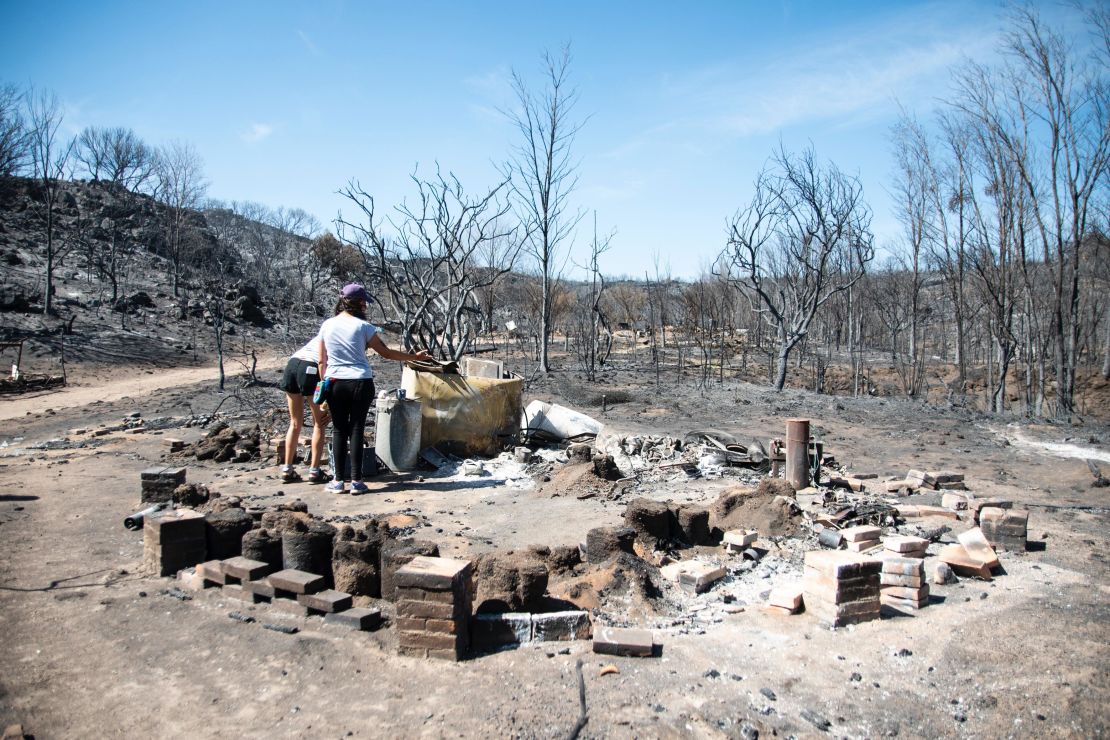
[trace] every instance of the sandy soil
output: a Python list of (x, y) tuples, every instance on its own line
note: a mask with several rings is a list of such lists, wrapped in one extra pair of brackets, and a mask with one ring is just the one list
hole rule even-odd
[[(0, 723), (21, 722), (38, 737), (344, 737), (567, 736), (578, 716), (576, 661), (581, 661), (589, 718), (582, 737), (687, 737), (814, 736), (824, 734), (805, 717), (822, 716), (835, 736), (1101, 737), (1107, 733), (1110, 692), (1110, 590), (1107, 586), (1109, 489), (1094, 489), (1084, 461), (1059, 455), (1043, 444), (1070, 444), (1106, 455), (1107, 427), (1010, 427), (996, 418), (887, 400), (834, 398), (789, 391), (779, 395), (743, 383), (657, 392), (635, 374), (609, 376), (609, 387), (628, 390), (633, 399), (608, 409), (583, 409), (619, 429), (680, 436), (691, 429), (713, 427), (754, 439), (782, 435), (782, 418), (807, 415), (831, 452), (854, 471), (896, 476), (911, 467), (959, 469), (976, 495), (1002, 495), (1030, 508), (1030, 552), (1002, 556), (1005, 574), (990, 583), (967, 580), (934, 588), (937, 602), (917, 614), (830, 632), (806, 614), (785, 618), (764, 613), (757, 600), (719, 621), (699, 619), (700, 605), (718, 599), (714, 591), (687, 599), (683, 613), (654, 629), (663, 654), (650, 660), (592, 655), (587, 642), (543, 644), (450, 664), (397, 657), (393, 628), (367, 634), (337, 633), (317, 619), (284, 618), (208, 591), (183, 602), (162, 593), (173, 582), (140, 574), (142, 535), (124, 530), (122, 520), (138, 503), (139, 471), (163, 459), (165, 433), (192, 441), (203, 433), (196, 428), (76, 437), (59, 449), (35, 449), (75, 428), (111, 424), (137, 409), (148, 420), (216, 407), (211, 368), (187, 368), (73, 388), (42, 397), (0, 400), (0, 608), (5, 630), (0, 646)], [(279, 484), (274, 468), (192, 462), (188, 479), (261, 501), (301, 497), (322, 517), (409, 514), (446, 554), (467, 556), (494, 548), (578, 543), (593, 525), (619, 523), (624, 504), (600, 495), (580, 501), (572, 491), (460, 483), (413, 476), (376, 479), (372, 496), (329, 498), (317, 487)], [(630, 490), (630, 494), (709, 502), (726, 483), (676, 477)], [(535, 396), (556, 399), (579, 380), (569, 376), (536, 388)], [(261, 621), (299, 626), (295, 636), (264, 629)], [(248, 625), (228, 618), (231, 611), (252, 614), (260, 621)], [(619, 674), (599, 675), (606, 664), (616, 664)], [(1027, 444), (1009, 444), (1016, 431)]]

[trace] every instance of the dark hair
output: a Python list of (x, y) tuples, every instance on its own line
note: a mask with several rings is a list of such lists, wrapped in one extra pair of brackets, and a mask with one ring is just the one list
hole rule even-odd
[(346, 297), (341, 297), (337, 302), (335, 309), (335, 315), (345, 312), (365, 321), (366, 319), (366, 311), (367, 307), (366, 302), (358, 298)]

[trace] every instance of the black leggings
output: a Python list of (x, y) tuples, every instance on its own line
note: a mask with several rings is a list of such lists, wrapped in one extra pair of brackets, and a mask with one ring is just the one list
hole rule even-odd
[[(332, 417), (333, 428), (332, 443), (334, 459), (331, 463), (335, 480), (363, 480), (363, 439), (367, 416), (375, 393), (375, 388), (373, 379), (353, 380), (333, 379), (328, 394), (328, 404)], [(348, 449), (351, 455), (350, 475), (345, 475)]]

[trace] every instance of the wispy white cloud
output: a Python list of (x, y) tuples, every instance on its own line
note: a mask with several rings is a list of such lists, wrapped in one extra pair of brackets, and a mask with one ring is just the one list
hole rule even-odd
[(296, 32), (301, 41), (310, 53), (316, 56), (321, 56), (321, 51), (308, 35), (302, 30), (298, 29)]
[(475, 92), (485, 97), (495, 100), (500, 100), (511, 94), (511, 71), (505, 67), (498, 67), (485, 73), (469, 76), (463, 79), (463, 84)]
[(893, 114), (899, 100), (911, 108), (930, 108), (945, 89), (950, 68), (969, 57), (983, 59), (993, 54), (997, 41), (997, 15), (960, 12), (955, 5), (936, 4), (912, 9), (877, 22), (855, 24), (850, 35), (839, 33), (833, 40), (813, 43), (800, 39), (772, 56), (729, 59), (701, 68), (668, 74), (660, 79), (658, 90), (661, 109), (680, 112), (643, 130), (606, 154), (618, 159), (667, 140), (671, 146), (693, 144), (702, 140), (740, 139), (769, 134), (797, 125), (837, 127), (859, 126)]
[(253, 123), (248, 129), (240, 134), (240, 137), (245, 143), (252, 144), (260, 142), (271, 136), (274, 131), (274, 127), (270, 124), (266, 123)]

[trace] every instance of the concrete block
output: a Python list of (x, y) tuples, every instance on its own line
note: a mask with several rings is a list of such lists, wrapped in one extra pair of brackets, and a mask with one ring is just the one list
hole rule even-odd
[(561, 612), (540, 613), (532, 615), (533, 641), (565, 641), (590, 639), (592, 632), (592, 625), (589, 614), (585, 611), (565, 611)]
[(267, 582), (277, 590), (295, 594), (308, 594), (317, 592), (324, 588), (324, 576), (317, 575), (294, 569), (285, 569), (267, 576)]
[(646, 657), (653, 655), (654, 643), (652, 632), (648, 630), (611, 627), (599, 627), (594, 631), (593, 649), (595, 653), (623, 656)]
[(472, 647), (479, 650), (495, 650), (503, 647), (517, 645), (529, 642), (533, 639), (532, 615), (527, 613), (502, 613), (500, 614), (476, 614), (470, 620), (470, 642)]
[(331, 589), (327, 589), (313, 593), (303, 593), (297, 595), (297, 602), (309, 609), (310, 613), (328, 613), (344, 611), (352, 606), (352, 599), (351, 595)]
[(339, 612), (329, 612), (324, 615), (325, 624), (338, 626), (357, 631), (374, 631), (380, 627), (382, 620), (381, 611), (377, 609), (355, 607)]
[(846, 543), (847, 549), (852, 552), (861, 553), (876, 549), (881, 548), (881, 541), (878, 539), (874, 539), (870, 540), (863, 540)]

